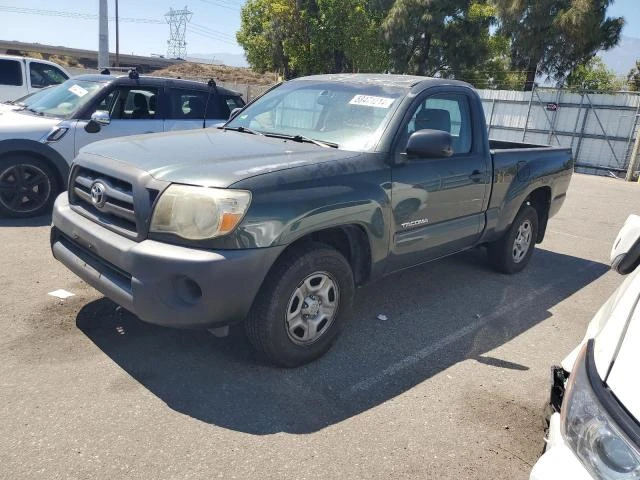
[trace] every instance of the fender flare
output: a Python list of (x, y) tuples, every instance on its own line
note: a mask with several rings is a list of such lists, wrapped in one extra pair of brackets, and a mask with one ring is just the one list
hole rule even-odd
[(31, 154), (42, 158), (53, 166), (59, 177), (61, 187), (66, 190), (70, 168), (67, 161), (56, 151), (48, 145), (33, 140), (23, 139), (11, 139), (9, 140), (0, 141), (0, 159), (4, 156), (19, 152)]

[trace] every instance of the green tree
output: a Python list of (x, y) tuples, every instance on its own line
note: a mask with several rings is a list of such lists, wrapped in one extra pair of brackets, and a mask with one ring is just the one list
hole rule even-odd
[(384, 13), (369, 5), (366, 0), (249, 0), (242, 9), (240, 30), (237, 34), (237, 40), (245, 50), (249, 64), (257, 71), (273, 70), (282, 71), (286, 78), (314, 73), (364, 71), (380, 71), (386, 68), (389, 58), (379, 29)]
[(396, 0), (389, 11), (383, 26), (390, 51), (392, 71), (422, 75), (433, 75), (437, 73), (449, 77), (463, 76), (489, 59), (491, 53), (489, 28), (494, 19), (493, 8), (479, 1), (461, 0)]
[(509, 38), (511, 43), (511, 65), (513, 70), (523, 70), (527, 72), (525, 89), (531, 89), (535, 80), (536, 71), (562, 83), (566, 75), (587, 62), (600, 50), (607, 50), (618, 44), (624, 19), (607, 17), (606, 12), (613, 0), (494, 0), (500, 20), (499, 32)]
[(640, 91), (640, 60), (636, 60), (635, 66), (629, 73), (627, 77), (628, 86), (629, 90), (634, 91)]
[(601, 58), (594, 57), (585, 63), (575, 68), (567, 78), (566, 86), (575, 91), (587, 91), (601, 93), (613, 92), (621, 90), (624, 86), (623, 82), (619, 81), (614, 71), (607, 68)]

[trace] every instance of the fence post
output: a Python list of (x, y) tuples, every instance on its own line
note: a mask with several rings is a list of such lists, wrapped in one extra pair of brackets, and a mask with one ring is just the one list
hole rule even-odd
[(528, 109), (526, 118), (523, 133), (522, 142), (526, 142), (526, 135), (528, 126), (528, 122), (530, 117), (531, 109), (533, 100), (533, 96), (536, 88), (536, 84), (534, 83), (532, 87), (531, 94), (528, 106)]
[(590, 104), (585, 107), (585, 111), (582, 123), (575, 154), (574, 163), (578, 163), (583, 139), (584, 138), (585, 130), (589, 113), (591, 110)]
[(640, 148), (640, 132), (637, 132), (634, 146), (627, 171), (625, 179), (627, 181), (632, 181), (636, 170), (639, 166), (638, 161), (638, 155)]
[(496, 100), (494, 97), (492, 100), (492, 105), (490, 115), (488, 128), (487, 133), (488, 137), (490, 135), (493, 119)]

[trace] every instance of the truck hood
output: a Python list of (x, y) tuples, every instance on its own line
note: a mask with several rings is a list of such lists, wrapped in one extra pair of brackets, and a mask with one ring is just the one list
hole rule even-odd
[(0, 115), (0, 140), (15, 139), (22, 139), (39, 140), (61, 121), (59, 118), (43, 117), (26, 113), (22, 113), (16, 110), (4, 110)]
[(82, 164), (82, 158), (86, 156), (95, 156), (107, 158), (130, 165), (147, 172), (156, 179), (171, 182), (225, 188), (241, 180), (258, 175), (305, 165), (314, 164), (353, 157), (361, 153), (322, 147), (308, 143), (303, 143), (257, 135), (208, 128), (195, 130), (123, 137), (93, 143), (80, 150), (78, 163)]

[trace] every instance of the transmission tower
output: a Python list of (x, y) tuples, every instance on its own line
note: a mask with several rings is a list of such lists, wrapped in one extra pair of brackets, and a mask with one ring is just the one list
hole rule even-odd
[(167, 56), (170, 58), (185, 58), (187, 54), (185, 36), (187, 24), (191, 21), (192, 13), (186, 6), (181, 10), (174, 10), (172, 7), (166, 15), (165, 13), (165, 19), (170, 28), (170, 37), (168, 41)]

